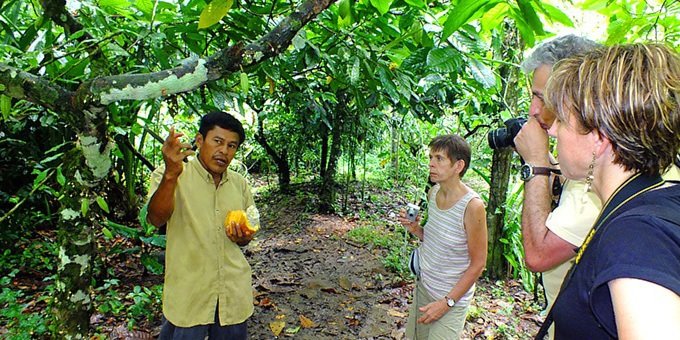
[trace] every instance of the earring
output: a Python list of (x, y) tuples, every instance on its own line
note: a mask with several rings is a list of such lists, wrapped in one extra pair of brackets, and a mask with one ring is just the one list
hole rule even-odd
[(594, 179), (594, 175), (593, 177), (595, 162), (596, 158), (595, 153), (593, 153), (593, 157), (591, 162), (588, 168), (588, 172), (585, 181), (586, 186), (585, 187), (585, 191), (586, 193), (590, 191)]

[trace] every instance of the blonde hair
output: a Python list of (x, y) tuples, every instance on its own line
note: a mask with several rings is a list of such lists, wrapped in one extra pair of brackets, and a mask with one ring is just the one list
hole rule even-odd
[(595, 129), (611, 141), (614, 153), (614, 163), (622, 165), (626, 170), (633, 170), (649, 175), (657, 174), (666, 169), (672, 164), (680, 148), (680, 56), (668, 47), (650, 42), (601, 48), (586, 54), (566, 59), (556, 64), (546, 87), (546, 107), (555, 112), (559, 120), (566, 121), (573, 115), (581, 132), (585, 134)]

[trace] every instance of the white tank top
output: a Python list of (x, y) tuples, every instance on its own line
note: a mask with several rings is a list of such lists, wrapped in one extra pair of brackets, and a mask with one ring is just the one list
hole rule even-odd
[[(470, 261), (467, 243), (467, 236), (464, 226), (464, 216), (467, 205), (474, 197), (479, 197), (477, 193), (471, 190), (460, 199), (449, 209), (441, 210), (437, 207), (436, 196), (440, 188), (438, 184), (432, 188), (428, 206), (428, 220), (424, 228), (423, 242), (420, 247), (421, 280), (424, 287), (432, 299), (443, 299), (460, 279), (469, 266)], [(475, 284), (455, 303), (459, 305), (468, 305), (474, 293)]]

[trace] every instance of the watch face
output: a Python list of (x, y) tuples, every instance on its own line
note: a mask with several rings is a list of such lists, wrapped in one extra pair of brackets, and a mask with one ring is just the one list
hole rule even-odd
[(520, 171), (520, 176), (522, 180), (526, 180), (530, 178), (532, 174), (532, 171), (531, 166), (527, 165), (529, 164), (525, 164), (521, 166)]
[(455, 301), (453, 299), (449, 298), (445, 299), (447, 300), (447, 304), (449, 307), (453, 307), (455, 305)]

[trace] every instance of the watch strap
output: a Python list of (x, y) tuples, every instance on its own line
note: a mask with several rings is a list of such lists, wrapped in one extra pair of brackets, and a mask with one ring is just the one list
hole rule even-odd
[(551, 168), (545, 167), (541, 167), (531, 166), (533, 175), (550, 175), (553, 170)]
[(556, 171), (548, 167), (537, 167), (525, 162), (521, 167), (520, 176), (522, 180), (526, 182), (533, 178), (537, 175), (544, 175), (548, 176), (550, 173)]

